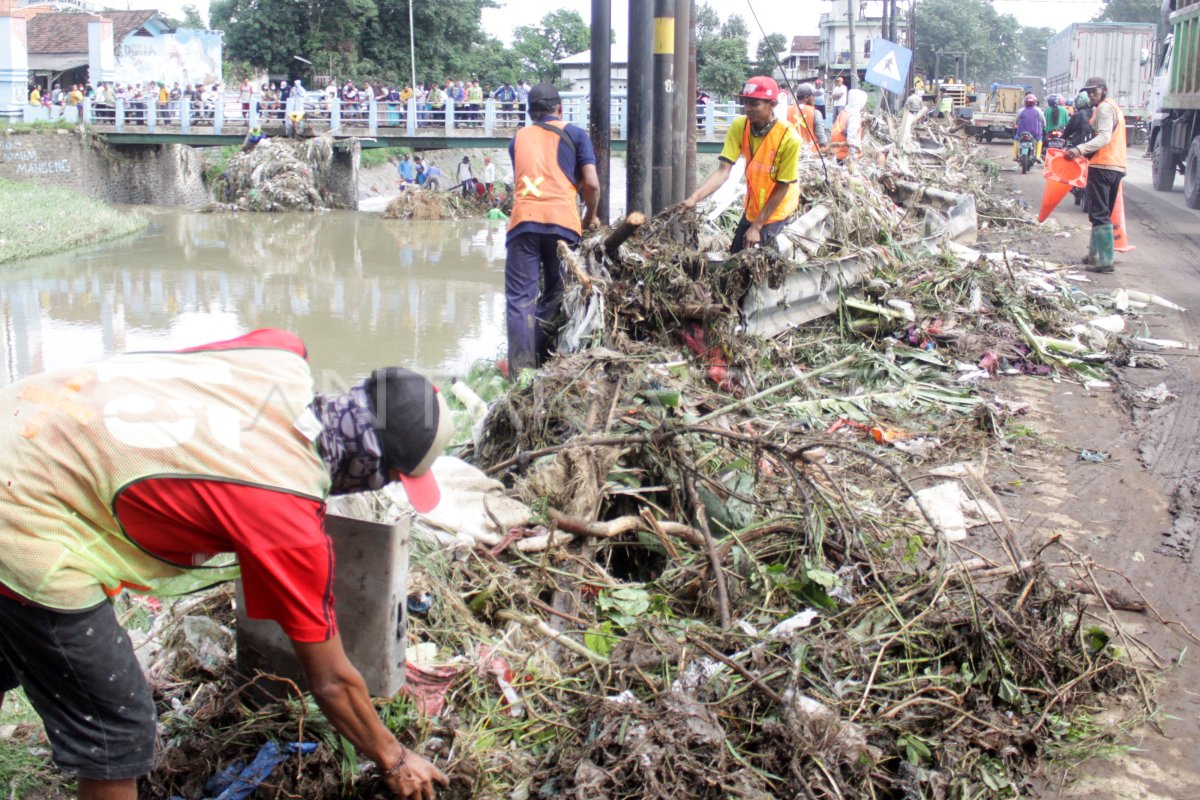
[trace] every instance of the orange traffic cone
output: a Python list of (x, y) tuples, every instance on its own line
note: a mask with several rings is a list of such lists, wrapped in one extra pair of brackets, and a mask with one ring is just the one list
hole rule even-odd
[(1061, 182), (1048, 178), (1045, 183), (1041, 207), (1037, 218), (1039, 223), (1044, 222), (1050, 215), (1060, 202), (1072, 188), (1070, 184)]
[(1119, 186), (1118, 191), (1111, 218), (1113, 226), (1114, 250), (1120, 252), (1128, 252), (1137, 249), (1129, 243), (1126, 226), (1123, 199), (1123, 187)]
[(1070, 160), (1065, 157), (1062, 150), (1055, 148), (1045, 150), (1045, 163), (1043, 173), (1046, 180), (1041, 208), (1038, 217), (1038, 223), (1042, 222), (1049, 216), (1072, 187), (1082, 187), (1086, 185), (1087, 161), (1080, 159)]

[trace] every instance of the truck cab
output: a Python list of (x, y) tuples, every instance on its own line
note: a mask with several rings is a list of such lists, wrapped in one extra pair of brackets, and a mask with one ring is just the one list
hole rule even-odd
[(1169, 21), (1172, 31), (1163, 41), (1163, 56), (1152, 84), (1150, 113), (1151, 127), (1148, 149), (1153, 159), (1153, 185), (1157, 191), (1171, 191), (1178, 175), (1183, 175), (1185, 201), (1189, 208), (1200, 209), (1200, 0), (1168, 0)]

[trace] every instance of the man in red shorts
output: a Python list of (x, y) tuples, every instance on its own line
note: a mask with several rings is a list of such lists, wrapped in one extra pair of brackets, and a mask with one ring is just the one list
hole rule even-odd
[(453, 433), (451, 415), (436, 388), (420, 375), (398, 368), (379, 369), (345, 394), (315, 394), (303, 342), (282, 330), (259, 330), (235, 339), (177, 352), (131, 353), (75, 369), (36, 374), (0, 391), (0, 452), (6, 463), (0, 496), (0, 693), (21, 686), (43, 720), (57, 766), (77, 776), (83, 800), (136, 800), (136, 779), (153, 769), (156, 717), (150, 691), (125, 632), (118, 624), (110, 600), (124, 590), (169, 595), (201, 588), (236, 575), (230, 559), (213, 559), (213, 554), (236, 554), (249, 617), (275, 620), (290, 638), (313, 695), (333, 726), (382, 769), (387, 786), (397, 797), (427, 800), (447, 778), (423, 758), (406, 750), (378, 718), (363, 681), (344, 653), (334, 611), (332, 546), (322, 527), (327, 495), (377, 489), (394, 479), (403, 481), (413, 506), (428, 511), (440, 498), (430, 467)]

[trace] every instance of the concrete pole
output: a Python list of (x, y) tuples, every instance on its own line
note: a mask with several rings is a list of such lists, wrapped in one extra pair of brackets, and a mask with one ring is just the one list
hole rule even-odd
[(611, 20), (611, 0), (592, 0), (590, 82), (590, 136), (597, 159), (597, 172), (601, 188), (598, 215), (601, 224), (608, 224), (610, 209), (611, 142), (611, 48), (610, 40)]
[(18, 8), (14, 1), (0, 3), (0, 117), (16, 121), (22, 120), (28, 101), (28, 78), (27, 29), (24, 12)]
[(637, 211), (648, 214), (651, 210), (652, 149), (651, 140), (653, 127), (652, 54), (654, 20), (652, 4), (646, 0), (629, 0), (628, 112), (627, 135), (627, 170), (626, 213)]
[(846, 82), (847, 90), (855, 87), (855, 80), (857, 76), (856, 67), (856, 45), (855, 28), (856, 6), (855, 0), (847, 0), (848, 17), (849, 27), (848, 31), (849, 39), (850, 69), (850, 77)]
[[(690, 12), (691, 0), (675, 0), (674, 78), (676, 87), (673, 96), (673, 179), (672, 204), (679, 203), (687, 196), (686, 183), (686, 167), (689, 123), (688, 108), (694, 101), (694, 91), (689, 94), (690, 76), (688, 56), (689, 50)], [(694, 119), (689, 127), (694, 128)]]
[(655, 8), (653, 52), (654, 78), (653, 123), (652, 212), (657, 213), (671, 206), (674, 191), (673, 172), (673, 144), (674, 140), (673, 119), (675, 18), (674, 13), (674, 0), (655, 0)]
[(685, 197), (693, 192), (697, 185), (697, 140), (698, 124), (691, 119), (695, 113), (695, 99), (698, 93), (697, 60), (696, 0), (690, 0), (689, 5), (687, 94), (688, 114), (687, 127), (688, 149), (687, 147)]
[(409, 15), (410, 37), (410, 59), (411, 79), (412, 83), (411, 88), (414, 94), (417, 90), (415, 64), (415, 36), (413, 18), (413, 1), (409, 0), (408, 9)]

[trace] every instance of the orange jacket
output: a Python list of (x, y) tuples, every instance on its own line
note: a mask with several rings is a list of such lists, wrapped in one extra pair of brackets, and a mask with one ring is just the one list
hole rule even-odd
[[(559, 134), (533, 124), (518, 131), (514, 140), (514, 186), (515, 198), (508, 231), (525, 222), (533, 222), (556, 225), (581, 234), (582, 224), (578, 204), (578, 189), (571, 177), (564, 174), (558, 162), (558, 147), (562, 140)], [(544, 123), (563, 130), (567, 123), (557, 120)]]
[[(1111, 166), (1125, 169), (1127, 165), (1126, 131), (1123, 115), (1120, 108), (1111, 99), (1105, 99), (1101, 104), (1110, 104), (1115, 113), (1115, 121), (1111, 137), (1108, 143), (1090, 156), (1089, 161), (1090, 166)], [(1090, 123), (1094, 128), (1099, 105), (1091, 116)]]
[(815, 129), (816, 122), (815, 117), (816, 109), (812, 106), (801, 104), (788, 107), (788, 122), (794, 126), (800, 135), (803, 141), (810, 145), (814, 152), (820, 148)]
[[(774, 179), (774, 165), (778, 150), (785, 137), (794, 133), (794, 128), (787, 124), (774, 124), (754, 153), (750, 152), (750, 124), (748, 119), (743, 133), (741, 150), (747, 164), (745, 174), (748, 186), (745, 202), (745, 217), (751, 222), (756, 222), (760, 213), (777, 185)], [(787, 193), (771, 215), (762, 224), (767, 224), (785, 219), (795, 211), (799, 203), (799, 183), (793, 182), (788, 185)]]
[(831, 130), (830, 137), (830, 146), (835, 157), (840, 161), (847, 159), (851, 153), (847, 143), (846, 130), (848, 119), (847, 111), (842, 110), (838, 115)]

